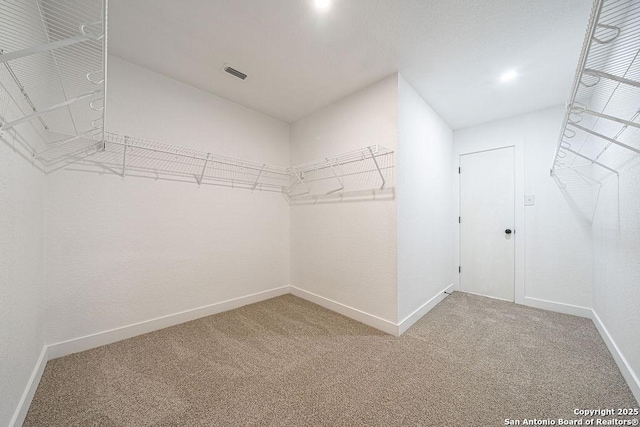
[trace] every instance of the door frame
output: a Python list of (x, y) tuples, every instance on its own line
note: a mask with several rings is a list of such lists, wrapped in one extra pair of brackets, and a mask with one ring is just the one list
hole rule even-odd
[[(461, 274), (459, 271), (459, 286), (461, 291), (463, 292), (511, 302), (515, 302), (515, 268), (516, 270), (515, 261), (515, 256), (516, 254), (515, 249), (517, 238), (517, 230), (515, 227), (515, 209), (517, 196), (515, 187), (516, 173), (516, 162), (515, 145), (508, 145), (510, 146), (499, 147), (483, 150), (466, 153), (462, 153), (458, 155), (458, 164), (461, 165), (462, 156), (466, 156), (511, 148), (513, 148), (513, 156), (512, 173), (514, 185), (513, 199), (514, 219), (513, 217), (515, 231), (513, 235), (514, 241), (514, 250), (513, 254), (514, 258), (513, 273), (513, 290), (514, 300), (479, 294), (462, 289)], [(461, 230), (462, 224), (459, 222), (459, 257), (461, 261), (462, 245), (462, 237)], [(459, 195), (458, 201), (458, 210), (461, 214), (462, 201)], [(461, 179), (459, 179), (459, 193), (457, 194), (461, 195), (462, 191)]]
[(460, 274), (459, 269), (461, 257), (461, 240), (460, 225), (458, 221), (461, 211), (460, 186), (461, 185), (459, 171), (461, 156), (512, 147), (514, 148), (514, 176), (515, 192), (514, 221), (515, 237), (514, 272), (514, 303), (525, 304), (525, 263), (524, 252), (525, 248), (524, 193), (524, 156), (525, 142), (523, 137), (519, 139), (512, 139), (510, 143), (501, 144), (499, 143), (480, 146), (480, 144), (472, 147), (454, 147), (454, 191), (457, 201), (455, 223), (457, 251), (454, 251), (456, 259), (455, 266), (456, 290), (461, 290)]

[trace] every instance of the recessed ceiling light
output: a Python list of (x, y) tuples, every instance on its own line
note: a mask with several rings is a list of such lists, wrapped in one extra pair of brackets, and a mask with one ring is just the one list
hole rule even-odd
[(500, 81), (503, 83), (507, 83), (512, 81), (515, 80), (518, 74), (515, 70), (506, 70), (500, 77)]
[(325, 10), (329, 8), (331, 6), (332, 0), (314, 0), (315, 7), (320, 10)]

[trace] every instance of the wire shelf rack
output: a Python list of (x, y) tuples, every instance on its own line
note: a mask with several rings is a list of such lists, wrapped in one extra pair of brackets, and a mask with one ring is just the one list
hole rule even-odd
[(384, 189), (393, 179), (393, 151), (379, 145), (375, 145), (287, 168), (253, 162), (106, 131), (107, 63), (107, 0), (0, 0), (0, 134), (6, 143), (8, 134), (27, 149), (34, 162), (38, 162), (47, 173), (66, 168), (82, 171), (173, 180), (281, 193), (288, 202), (321, 195), (341, 194), (350, 191)]
[(290, 202), (355, 192), (387, 188), (393, 183), (394, 151), (381, 145), (372, 145), (360, 149), (325, 158), (303, 163), (290, 168), (291, 184), (286, 194)]
[(394, 151), (380, 145), (375, 145), (287, 168), (225, 156), (130, 136), (106, 132), (104, 141), (97, 145), (84, 143), (81, 138), (73, 142), (66, 143), (60, 153), (54, 146), (42, 154), (41, 159), (49, 171), (68, 168), (78, 171), (119, 175), (123, 177), (138, 177), (196, 183), (200, 185), (214, 185), (281, 193), (289, 203), (321, 196), (350, 192), (383, 189), (393, 183)]
[(74, 153), (65, 152), (62, 157), (52, 149), (44, 158), (45, 163), (53, 168), (63, 168), (73, 163), (75, 170), (94, 171), (115, 174), (125, 177), (143, 177), (157, 179), (191, 182), (201, 185), (218, 185), (262, 191), (284, 192), (290, 183), (290, 175), (287, 169), (279, 167), (196, 150), (135, 137), (106, 132), (104, 144), (86, 149), (81, 142)]
[(596, 0), (593, 6), (588, 27), (565, 115), (551, 171), (552, 175), (560, 168), (594, 164), (616, 174), (616, 170), (602, 162), (601, 156), (608, 150), (626, 150), (640, 154), (640, 145), (636, 136), (640, 126), (640, 0)]
[(104, 140), (106, 113), (105, 105), (107, 81), (106, 71), (107, 59), (107, 0), (2, 0), (0, 4), (0, 87), (13, 102), (19, 114), (11, 116), (3, 114), (0, 118), (0, 132), (16, 134), (35, 131), (40, 140), (28, 143), (30, 154), (37, 160), (52, 149), (62, 153), (64, 147), (72, 152), (79, 144), (94, 145)]

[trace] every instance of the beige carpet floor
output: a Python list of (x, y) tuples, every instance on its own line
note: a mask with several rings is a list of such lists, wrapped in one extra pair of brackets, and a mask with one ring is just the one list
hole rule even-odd
[(290, 295), (288, 295), (48, 362), (24, 426), (238, 426), (261, 425), (306, 426), (501, 426), (506, 418), (572, 418), (574, 408), (607, 408), (638, 407), (591, 320), (538, 310), (496, 300), (454, 292), (398, 339)]

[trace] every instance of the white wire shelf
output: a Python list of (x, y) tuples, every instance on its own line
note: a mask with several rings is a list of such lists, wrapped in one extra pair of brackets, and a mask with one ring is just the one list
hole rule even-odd
[[(60, 153), (62, 147), (69, 143), (68, 150), (77, 148), (78, 143), (95, 144), (103, 140), (106, 114), (105, 102), (106, 94), (107, 0), (1, 0), (0, 5), (0, 81), (3, 99), (11, 99), (18, 114), (0, 116), (0, 133), (18, 134), (35, 131), (39, 137), (38, 145), (34, 140), (28, 143), (30, 153), (37, 161), (42, 153), (54, 148)], [(6, 105), (3, 112), (9, 109)]]
[(357, 150), (300, 164), (290, 168), (291, 178), (291, 184), (286, 194), (290, 202), (312, 199), (334, 195), (339, 195), (377, 189), (382, 190), (393, 184), (394, 151), (381, 145), (372, 145)]
[(551, 171), (553, 175), (558, 168), (595, 164), (617, 175), (616, 170), (602, 162), (600, 158), (607, 150), (626, 150), (640, 154), (640, 144), (637, 135), (640, 125), (640, 34), (640, 0), (595, 0), (573, 85), (570, 99), (567, 104), (563, 124)]
[[(47, 173), (66, 168), (83, 171), (191, 182), (281, 193), (288, 202), (325, 195), (338, 195), (351, 191), (385, 189), (393, 179), (393, 152), (379, 144), (288, 168), (248, 161), (129, 136), (106, 132), (107, 50), (107, 0), (0, 0), (0, 137), (19, 141)], [(39, 139), (41, 144), (35, 144), (33, 139)]]
[(380, 145), (376, 145), (287, 168), (229, 157), (135, 137), (106, 132), (104, 143), (96, 144), (82, 138), (65, 144), (59, 150), (53, 147), (42, 154), (40, 159), (49, 171), (67, 168), (87, 172), (115, 174), (125, 177), (139, 177), (195, 183), (199, 185), (215, 185), (246, 189), (281, 193), (289, 203), (300, 200), (326, 195), (387, 188), (393, 181), (393, 151)]
[(125, 177), (143, 177), (157, 179), (191, 182), (200, 185), (218, 185), (262, 191), (284, 192), (290, 183), (290, 174), (286, 168), (269, 165), (152, 141), (145, 139), (106, 132), (104, 144), (87, 148), (80, 143), (73, 154), (66, 152), (61, 156), (52, 149), (42, 160), (52, 169), (59, 169), (72, 165), (77, 170), (116, 174)]

